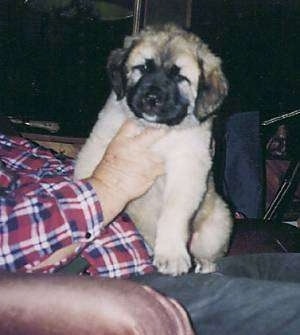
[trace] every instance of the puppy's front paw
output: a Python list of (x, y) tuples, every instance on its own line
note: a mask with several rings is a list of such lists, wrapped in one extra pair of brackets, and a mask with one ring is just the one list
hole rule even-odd
[(187, 249), (183, 247), (179, 249), (178, 246), (176, 249), (170, 248), (166, 249), (166, 247), (162, 248), (156, 247), (154, 254), (154, 264), (157, 268), (159, 272), (175, 276), (187, 273), (191, 266), (191, 260), (190, 256), (187, 251)]
[(197, 264), (195, 268), (195, 273), (200, 273), (205, 274), (215, 272), (217, 269), (216, 263), (206, 260), (196, 261)]

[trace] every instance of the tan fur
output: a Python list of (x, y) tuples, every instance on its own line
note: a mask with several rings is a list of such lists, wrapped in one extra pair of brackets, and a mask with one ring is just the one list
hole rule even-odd
[[(147, 193), (129, 204), (127, 211), (147, 241), (154, 248), (154, 263), (160, 272), (175, 275), (187, 272), (191, 266), (190, 254), (187, 245), (190, 238), (190, 223), (192, 219), (194, 231), (190, 251), (199, 263), (198, 269), (202, 272), (210, 272), (215, 270), (214, 261), (226, 251), (232, 223), (229, 211), (222, 199), (216, 194), (211, 176), (212, 158), (210, 147), (212, 139), (212, 117), (205, 118), (205, 113), (210, 113), (218, 107), (227, 91), (227, 84), (221, 69), (221, 62), (198, 37), (174, 26), (166, 26), (158, 30), (151, 27), (125, 41), (125, 48), (131, 48), (125, 65), (128, 85), (134, 85), (141, 75), (134, 70), (134, 66), (139, 65), (148, 58), (154, 58), (156, 63), (168, 67), (168, 63), (177, 65), (181, 69), (181, 73), (189, 79), (190, 83), (179, 83), (180, 94), (189, 100), (188, 115), (180, 124), (173, 127), (152, 123), (136, 118), (127, 105), (125, 98), (118, 100), (113, 92), (102, 110), (89, 138), (79, 155), (75, 169), (75, 178), (79, 179), (90, 176), (96, 166), (101, 159), (106, 147), (126, 118), (132, 118), (145, 127), (167, 127), (167, 134), (151, 148), (165, 160), (166, 175), (158, 179)], [(197, 96), (200, 79), (206, 82), (206, 89), (199, 100)], [(204, 121), (199, 123), (202, 117)]]

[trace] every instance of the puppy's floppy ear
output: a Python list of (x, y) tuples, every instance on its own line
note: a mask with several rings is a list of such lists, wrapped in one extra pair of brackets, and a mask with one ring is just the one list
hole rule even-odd
[(125, 96), (127, 83), (126, 72), (125, 64), (130, 53), (132, 49), (136, 44), (139, 38), (138, 36), (126, 36), (124, 40), (124, 48), (120, 48), (112, 51), (108, 57), (107, 68), (108, 76), (111, 82), (113, 90), (115, 91), (117, 96), (117, 100), (121, 100)]
[(108, 76), (111, 82), (113, 90), (114, 90), (117, 96), (117, 100), (121, 100), (125, 95), (126, 85), (126, 74), (125, 63), (129, 53), (129, 49), (125, 48), (123, 49), (119, 49), (113, 50), (110, 54), (108, 58), (107, 67)]
[(221, 69), (220, 60), (209, 52), (206, 56), (206, 59), (209, 55), (209, 60), (207, 63), (205, 58), (199, 60), (200, 72), (199, 82), (198, 87), (198, 92), (195, 105), (195, 113), (199, 121), (204, 121), (215, 113), (217, 109), (221, 104), (226, 96), (228, 92), (228, 83)]

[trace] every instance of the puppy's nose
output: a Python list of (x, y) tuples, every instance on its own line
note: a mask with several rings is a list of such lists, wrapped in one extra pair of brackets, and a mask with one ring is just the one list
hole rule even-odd
[(149, 93), (143, 98), (143, 102), (148, 105), (152, 107), (158, 106), (161, 102), (161, 98), (159, 94), (155, 93)]

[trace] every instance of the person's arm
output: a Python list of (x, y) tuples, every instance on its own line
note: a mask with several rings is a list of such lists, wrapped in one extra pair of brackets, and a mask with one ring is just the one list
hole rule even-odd
[(68, 176), (69, 167), (60, 161), (47, 150), (35, 146), (30, 142), (20, 138), (15, 139), (1, 138), (0, 155), (6, 166), (8, 171), (16, 173), (15, 180), (10, 187), (6, 187), (4, 196), (0, 197), (0, 225), (2, 229), (0, 244), (0, 268), (12, 271), (25, 267), (29, 271), (57, 263), (71, 255), (77, 247), (88, 243), (99, 236), (101, 229), (115, 217), (121, 211), (128, 201), (146, 191), (158, 174), (162, 172), (162, 163), (153, 156), (147, 147), (161, 136), (162, 132), (157, 130), (141, 132), (141, 129), (131, 122), (126, 122), (107, 150), (105, 157), (99, 165), (91, 178), (87, 180), (73, 181)]
[[(143, 131), (133, 121), (127, 121), (120, 129), (108, 147), (102, 160), (96, 168), (91, 177), (81, 182), (89, 182), (95, 191), (101, 203), (102, 213), (102, 218), (101, 228), (112, 221), (124, 208), (129, 201), (138, 197), (147, 191), (157, 177), (164, 173), (164, 165), (160, 158), (159, 158), (148, 148), (164, 134), (164, 130), (152, 129), (148, 129)], [(58, 262), (62, 259), (67, 258), (73, 253), (80, 244), (75, 243), (57, 251), (34, 269), (47, 266)], [(97, 237), (98, 233), (93, 229), (86, 237), (91, 241)]]

